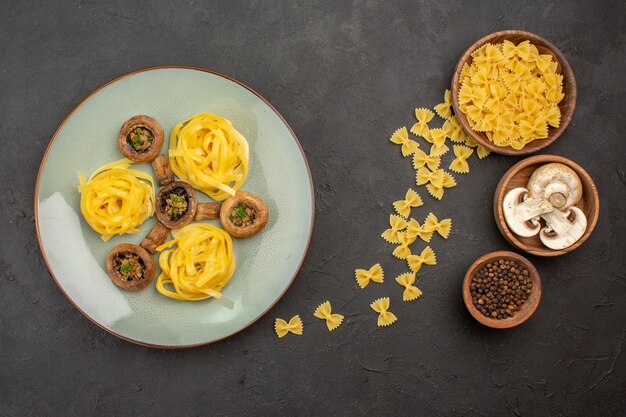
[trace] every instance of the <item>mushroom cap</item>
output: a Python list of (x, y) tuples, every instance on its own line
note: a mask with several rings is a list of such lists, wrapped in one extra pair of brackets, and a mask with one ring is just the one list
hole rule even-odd
[[(138, 245), (123, 243), (113, 248), (108, 254), (106, 261), (106, 269), (113, 283), (120, 288), (130, 291), (138, 291), (148, 286), (152, 281), (154, 277), (156, 269), (154, 261), (148, 251)], [(122, 278), (122, 276), (115, 266), (115, 262), (118, 255), (122, 255), (126, 253), (130, 253), (138, 256), (144, 265), (144, 272), (142, 280), (133, 280), (127, 281)]]
[[(223, 202), (220, 212), (220, 221), (224, 229), (232, 236), (238, 238), (243, 238), (251, 236), (257, 233), (264, 228), (268, 220), (268, 209), (264, 202), (258, 197), (251, 193), (243, 191), (238, 191), (235, 195), (228, 198)], [(241, 203), (245, 203), (255, 211), (255, 220), (251, 225), (243, 227), (234, 225), (229, 216), (232, 210)]]
[(572, 245), (581, 238), (585, 231), (587, 226), (587, 220), (585, 214), (577, 207), (571, 207), (565, 212), (555, 210), (550, 213), (542, 214), (541, 217), (545, 220), (547, 225), (542, 230), (540, 234), (540, 239), (545, 246), (551, 249), (558, 250), (564, 249)]
[[(157, 157), (161, 150), (164, 138), (164, 131), (162, 127), (156, 120), (149, 116), (145, 115), (138, 115), (131, 118), (124, 123), (120, 129), (117, 140), (118, 147), (123, 156), (132, 161), (141, 163), (151, 161)], [(149, 148), (144, 152), (139, 152), (127, 143), (127, 137), (130, 131), (138, 127), (147, 128), (153, 135), (153, 141)]]
[[(171, 229), (178, 229), (183, 227), (192, 221), (196, 213), (198, 204), (196, 192), (191, 185), (183, 181), (174, 181), (162, 187), (157, 194), (156, 203), (156, 209), (155, 213), (158, 221), (168, 228)], [(178, 188), (182, 188), (186, 194), (187, 200), (187, 210), (178, 220), (172, 220), (168, 214), (164, 210), (163, 201), (167, 198), (171, 191), (175, 190)]]
[(529, 179), (527, 186), (530, 198), (543, 198), (549, 201), (558, 210), (565, 211), (580, 201), (582, 197), (582, 184), (580, 178), (574, 170), (565, 164), (559, 163), (548, 163), (535, 170)]
[(527, 220), (524, 218), (524, 214), (519, 208), (528, 194), (528, 190), (522, 187), (518, 187), (510, 190), (505, 196), (503, 200), (503, 212), (506, 223), (513, 233), (522, 237), (529, 237), (535, 235), (540, 232), (541, 226), (536, 216)]

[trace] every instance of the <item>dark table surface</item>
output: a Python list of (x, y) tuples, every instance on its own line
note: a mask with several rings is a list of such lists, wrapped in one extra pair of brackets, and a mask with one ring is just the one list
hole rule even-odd
[[(298, 1), (188, 2), (142, 1), (130, 6), (120, 2), (0, 2), (0, 184), (0, 209), (4, 215), (0, 240), (0, 416), (215, 416), (275, 415), (618, 416), (626, 409), (626, 284), (624, 268), (625, 184), (624, 5), (621, 1), (349, 2)], [(67, 113), (96, 87), (131, 70), (166, 64), (201, 66), (235, 77), (264, 95), (290, 122), (308, 156), (315, 184), (316, 226), (308, 257), (292, 288), (268, 315), (240, 335), (210, 346), (182, 351), (154, 350), (119, 340), (85, 319), (59, 291), (41, 258), (34, 228), (33, 197), (38, 166), (50, 138)], [(455, 222), (450, 240), (433, 239), (440, 264), (419, 273), (423, 297), (414, 303), (402, 303), (394, 277), (405, 269), (378, 236), (385, 227), (392, 203), (413, 184), (411, 164), (387, 140), (393, 130), (413, 122), (413, 108), (438, 104), (460, 54), (479, 37), (500, 29), (524, 29), (546, 37), (566, 54), (578, 80), (578, 101), (573, 120), (562, 138), (543, 152), (568, 156), (583, 166), (595, 180), (600, 193), (600, 220), (589, 240), (573, 253), (553, 259), (531, 257), (543, 279), (543, 298), (535, 316), (518, 328), (498, 332), (478, 325), (463, 306), (459, 284), (467, 267), (484, 252), (511, 248), (496, 229), (490, 205), (498, 178), (519, 159), (494, 155), (480, 161), (472, 157), (470, 175), (457, 175), (459, 185), (437, 203), (427, 195), (419, 215), (432, 211)], [(384, 265), (388, 282), (360, 291), (353, 280), (354, 269), (378, 262)], [(331, 334), (311, 313), (326, 298), (347, 317), (343, 326)], [(387, 329), (378, 329), (369, 302), (389, 294), (399, 322)], [(274, 317), (303, 316), (306, 333), (278, 340), (273, 331)]]

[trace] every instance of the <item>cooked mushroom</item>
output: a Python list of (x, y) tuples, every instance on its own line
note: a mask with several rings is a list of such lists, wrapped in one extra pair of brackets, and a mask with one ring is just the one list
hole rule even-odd
[(197, 198), (195, 190), (188, 183), (181, 181), (175, 181), (159, 189), (157, 196), (157, 201), (156, 216), (159, 222), (169, 229), (177, 229), (183, 227), (193, 220), (197, 209)]
[(565, 212), (554, 210), (549, 213), (542, 214), (541, 217), (546, 221), (547, 225), (542, 230), (540, 234), (540, 239), (544, 245), (551, 249), (558, 250), (564, 249), (572, 245), (581, 238), (585, 231), (587, 226), (587, 219), (583, 212), (577, 207), (571, 207)]
[(159, 154), (151, 163), (154, 172), (159, 186), (163, 186), (168, 184), (174, 181), (174, 175), (170, 168), (167, 160), (163, 154)]
[(125, 122), (122, 126), (118, 135), (117, 141), (119, 150), (126, 158), (136, 162), (146, 162), (151, 161), (160, 153), (164, 137), (164, 131), (160, 124), (154, 119), (145, 115), (139, 115), (133, 117)]
[(240, 191), (236, 195), (228, 198), (223, 202), (220, 212), (220, 220), (222, 225), (227, 232), (234, 237), (243, 238), (251, 236), (257, 233), (264, 228), (268, 220), (268, 209), (264, 202), (256, 196), (248, 192)]
[(527, 186), (530, 198), (544, 198), (548, 200), (554, 208), (563, 211), (577, 203), (582, 198), (582, 183), (575, 171), (566, 165), (559, 163), (550, 163), (542, 166), (535, 170), (529, 179)]
[(113, 248), (109, 253), (106, 260), (106, 265), (107, 271), (113, 283), (120, 288), (131, 291), (137, 291), (146, 287), (153, 280), (156, 270), (154, 261), (148, 252), (143, 248), (136, 245), (123, 243)]
[(170, 230), (159, 222), (157, 220), (156, 224), (143, 239), (140, 245), (142, 247), (152, 254), (156, 253), (156, 248), (165, 242)]
[(553, 207), (548, 201), (541, 198), (533, 198), (529, 197), (528, 190), (522, 187), (511, 189), (505, 196), (503, 202), (503, 210), (505, 221), (512, 232), (519, 236), (526, 237), (533, 236), (540, 232), (541, 227), (539, 215), (553, 211)]
[(222, 205), (222, 202), (212, 202), (210, 203), (202, 203), (198, 204), (197, 212), (196, 212), (194, 220), (198, 221), (208, 219), (215, 219), (219, 218)]

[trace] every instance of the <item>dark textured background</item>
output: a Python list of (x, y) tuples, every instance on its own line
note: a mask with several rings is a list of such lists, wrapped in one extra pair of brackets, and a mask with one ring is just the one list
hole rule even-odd
[[(123, 1), (85, 1), (68, 4), (0, 1), (0, 209), (3, 214), (0, 247), (0, 416), (131, 416), (413, 415), (436, 416), (619, 416), (626, 407), (626, 282), (624, 268), (625, 197), (624, 130), (624, 7), (621, 1), (513, 2), (278, 1), (204, 2), (141, 1), (130, 7)], [(317, 199), (315, 238), (301, 273), (282, 301), (264, 318), (242, 334), (212, 346), (182, 351), (153, 350), (118, 340), (84, 318), (59, 291), (40, 257), (33, 222), (33, 195), (39, 161), (58, 124), (79, 101), (102, 83), (134, 69), (165, 64), (183, 64), (209, 68), (236, 77), (265, 96), (286, 118), (299, 137), (310, 161)], [(493, 155), (484, 160), (470, 159), (472, 171), (438, 203), (424, 193), (426, 205), (414, 212), (419, 219), (429, 211), (455, 220), (450, 240), (432, 239), (440, 263), (419, 273), (424, 296), (415, 303), (403, 303), (393, 277), (405, 269), (389, 255), (392, 247), (379, 240), (393, 202), (413, 183), (411, 166), (387, 140), (395, 128), (413, 123), (412, 108), (438, 104), (460, 54), (476, 39), (497, 29), (524, 29), (540, 34), (562, 48), (578, 79), (579, 99), (572, 123), (561, 139), (545, 151), (577, 160), (595, 179), (601, 196), (601, 215), (595, 232), (579, 250), (556, 259), (531, 258), (543, 278), (544, 295), (537, 313), (520, 328), (499, 332), (479, 326), (465, 311), (459, 287), (467, 265), (487, 251), (511, 248), (498, 233), (489, 207), (497, 180), (517, 159)], [(371, 265), (380, 260), (387, 271), (387, 283), (358, 290), (353, 279), (354, 268)], [(310, 313), (326, 298), (347, 317), (345, 324), (332, 334)], [(369, 302), (388, 294), (399, 321), (388, 329), (378, 329)], [(272, 330), (274, 317), (303, 316), (305, 335), (278, 340)]]

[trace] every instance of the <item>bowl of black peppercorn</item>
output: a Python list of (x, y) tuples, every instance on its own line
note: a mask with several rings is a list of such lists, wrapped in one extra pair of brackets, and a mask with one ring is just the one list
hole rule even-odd
[(518, 254), (506, 251), (496, 251), (484, 255), (475, 261), (467, 271), (463, 283), (463, 297), (465, 305), (472, 316), (483, 325), (494, 328), (502, 329), (514, 327), (522, 323), (532, 316), (539, 304), (541, 296), (541, 282), (538, 272), (529, 260)]

